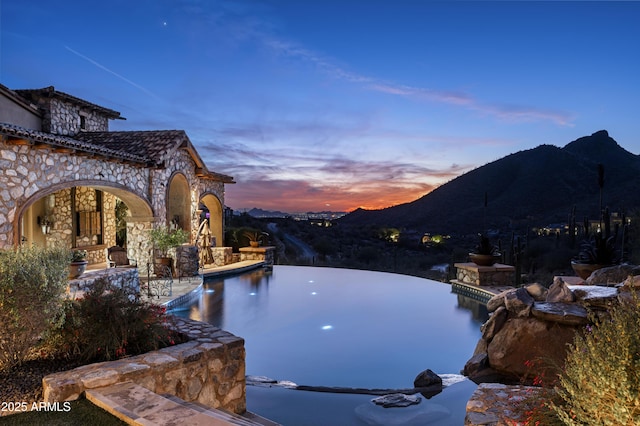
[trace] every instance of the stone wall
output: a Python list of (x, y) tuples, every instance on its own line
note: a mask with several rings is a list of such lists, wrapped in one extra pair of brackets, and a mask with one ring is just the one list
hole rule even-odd
[[(89, 131), (108, 131), (108, 119), (95, 111), (62, 101), (57, 99), (47, 98), (40, 98), (39, 104), (45, 112), (43, 119), (42, 130), (49, 133), (71, 136), (75, 135), (82, 130)], [(83, 117), (85, 129), (81, 129), (81, 116)]]
[(188, 277), (197, 276), (199, 273), (199, 254), (197, 246), (189, 245), (183, 245), (176, 248), (176, 268), (179, 277)]
[(244, 247), (239, 249), (240, 253), (240, 261), (251, 260), (261, 260), (265, 262), (265, 266), (273, 266), (275, 257), (275, 251), (276, 247), (272, 246), (268, 246), (264, 247)]
[(491, 266), (480, 266), (473, 263), (457, 263), (453, 265), (457, 268), (456, 277), (457, 281), (466, 284), (471, 284), (481, 286), (512, 286), (515, 282), (515, 269), (512, 265), (495, 264)]
[(233, 252), (232, 247), (212, 247), (211, 249), (213, 256), (214, 261), (213, 264), (215, 266), (223, 266), (229, 264), (234, 263)]
[(186, 401), (195, 401), (214, 408), (220, 408), (236, 413), (246, 412), (245, 352), (243, 339), (208, 324), (175, 317), (177, 329), (190, 337), (191, 341), (156, 351), (115, 361), (93, 364), (46, 376), (43, 380), (44, 402), (58, 402), (76, 400), (86, 390), (128, 381), (132, 381), (137, 384), (156, 393), (174, 395)]
[[(149, 207), (130, 210), (127, 229), (129, 257), (137, 259), (139, 264), (144, 264), (148, 258), (149, 248), (145, 242), (146, 232), (155, 223), (166, 224), (166, 182), (175, 170), (183, 171), (192, 190), (189, 195), (193, 213), (188, 219), (188, 228), (195, 234), (199, 218), (195, 214), (201, 193), (214, 194), (220, 200), (224, 200), (224, 183), (195, 177), (193, 161), (185, 150), (178, 151), (164, 170), (152, 170), (123, 163), (56, 152), (45, 149), (34, 149), (27, 146), (14, 146), (0, 143), (0, 249), (14, 247), (20, 217), (30, 205), (50, 194), (55, 193), (55, 204), (54, 213), (56, 217), (51, 234), (46, 236), (48, 242), (72, 246), (72, 227), (70, 187), (101, 187), (105, 194), (116, 195), (132, 206), (125, 198), (135, 199), (138, 206), (145, 204)], [(109, 246), (115, 244), (115, 228), (111, 231), (115, 225), (115, 218), (111, 216), (112, 205), (108, 204), (104, 206), (104, 244)], [(115, 199), (104, 197), (107, 203), (115, 203)]]
[(90, 288), (98, 279), (107, 278), (111, 284), (117, 287), (130, 287), (139, 293), (140, 287), (139, 273), (138, 268), (110, 268), (102, 270), (91, 270), (86, 272), (76, 279), (69, 280), (67, 293), (73, 298), (79, 296), (83, 292)]

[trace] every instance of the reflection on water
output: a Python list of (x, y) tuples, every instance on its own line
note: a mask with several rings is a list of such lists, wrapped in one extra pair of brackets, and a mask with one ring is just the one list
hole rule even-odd
[[(411, 388), (418, 373), (428, 368), (440, 374), (458, 373), (472, 354), (480, 335), (480, 323), (484, 321), (481, 306), (452, 293), (449, 285), (415, 277), (376, 272), (326, 268), (275, 266), (272, 271), (260, 270), (238, 276), (212, 280), (206, 283), (201, 299), (177, 314), (216, 325), (245, 339), (247, 374), (266, 376), (279, 380), (289, 380), (301, 385), (376, 388)], [(292, 400), (304, 399), (303, 406), (312, 405), (327, 397), (315, 393), (291, 390), (247, 390), (248, 409), (285, 424), (366, 424), (353, 421), (356, 406), (365, 403), (371, 398), (335, 395), (329, 399), (342, 401), (338, 405), (352, 408), (327, 412), (320, 423), (313, 423), (303, 410), (295, 410)], [(423, 410), (422, 404), (438, 404), (451, 413), (445, 419), (426, 424), (462, 424), (465, 404), (476, 385), (466, 382), (446, 389), (440, 394), (418, 405)], [(348, 410), (349, 420), (344, 417)]]
[(472, 318), (477, 324), (481, 325), (488, 320), (489, 315), (487, 310), (486, 303), (458, 294), (457, 297), (458, 305), (459, 307), (469, 311), (472, 313)]

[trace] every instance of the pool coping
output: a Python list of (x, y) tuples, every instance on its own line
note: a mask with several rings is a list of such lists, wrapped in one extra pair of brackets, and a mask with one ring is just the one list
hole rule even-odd
[[(265, 266), (265, 262), (260, 260), (246, 260), (218, 267), (214, 267), (202, 269), (202, 273), (199, 275), (190, 279), (181, 279), (178, 284), (174, 283), (174, 287), (178, 285), (177, 293), (181, 293), (176, 296), (172, 294), (170, 299), (159, 303), (160, 305), (165, 307), (168, 311), (184, 305), (190, 304), (201, 296), (204, 287), (204, 280), (208, 278), (219, 277), (230, 275), (240, 274), (249, 271), (260, 268)], [(182, 282), (185, 281), (184, 288)]]

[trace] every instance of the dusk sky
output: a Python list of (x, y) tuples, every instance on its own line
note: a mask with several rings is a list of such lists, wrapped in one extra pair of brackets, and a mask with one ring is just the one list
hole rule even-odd
[(120, 112), (127, 120), (111, 121), (111, 130), (185, 130), (211, 170), (233, 176), (238, 184), (226, 186), (226, 204), (237, 210), (255, 207), (292, 212), (386, 207), (414, 200), (462, 173), (509, 154), (544, 144), (561, 146), (602, 129), (633, 154), (640, 154), (640, 2), (435, 2), (423, 0), (150, 0), (102, 1), (0, 0), (0, 83), (14, 90), (50, 87)]

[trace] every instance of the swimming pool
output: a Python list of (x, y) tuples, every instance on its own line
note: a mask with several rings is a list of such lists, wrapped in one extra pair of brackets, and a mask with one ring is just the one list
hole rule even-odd
[[(471, 356), (480, 335), (481, 319), (464, 307), (470, 302), (460, 303), (448, 284), (403, 275), (359, 270), (289, 266), (274, 266), (273, 271), (259, 270), (236, 276), (207, 281), (201, 299), (174, 314), (210, 323), (245, 338), (247, 374), (290, 381), (300, 385), (372, 388), (412, 388), (415, 376), (429, 368), (439, 374), (457, 374)], [(476, 386), (467, 379), (446, 388), (442, 393), (411, 407), (384, 409), (369, 403), (374, 396), (309, 392), (278, 388), (247, 387), (247, 406), (249, 410), (286, 425), (322, 425), (415, 424), (450, 425), (463, 423), (466, 402)]]

